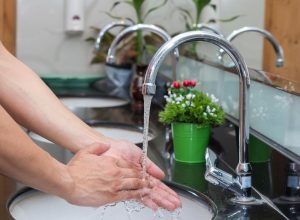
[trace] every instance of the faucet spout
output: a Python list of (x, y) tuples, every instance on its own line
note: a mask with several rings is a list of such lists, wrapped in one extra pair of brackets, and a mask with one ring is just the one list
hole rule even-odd
[[(108, 51), (107, 57), (106, 59), (107, 63), (114, 63), (115, 61), (115, 56), (117, 45), (122, 41), (125, 36), (131, 33), (136, 32), (140, 30), (146, 30), (155, 33), (161, 37), (162, 37), (164, 41), (167, 41), (171, 39), (171, 38), (167, 32), (160, 28), (154, 25), (148, 24), (136, 24), (125, 29), (120, 33), (119, 33), (113, 41)], [(174, 53), (172, 57), (172, 76), (173, 80), (176, 80), (176, 64), (179, 58), (179, 52), (177, 48), (174, 48)]]
[(134, 24), (133, 22), (127, 19), (126, 20), (122, 20), (108, 24), (102, 28), (102, 29), (98, 34), (94, 45), (95, 51), (99, 52), (101, 48), (101, 43), (104, 36), (109, 30), (115, 27), (128, 27)]
[[(162, 37), (164, 41), (167, 41), (171, 39), (171, 38), (167, 32), (160, 28), (154, 25), (148, 24), (136, 24), (125, 29), (120, 33), (119, 33), (113, 41), (108, 51), (107, 58), (107, 62), (109, 63), (113, 63), (115, 62), (115, 58), (116, 48), (118, 44), (122, 41), (125, 36), (131, 33), (136, 32), (140, 30), (146, 30), (155, 33), (161, 37)], [(178, 60), (179, 54), (178, 49), (174, 48), (174, 53)]]
[(265, 30), (255, 27), (244, 27), (233, 31), (227, 38), (228, 41), (230, 42), (236, 38), (238, 36), (243, 33), (248, 32), (255, 32), (260, 34), (264, 36), (270, 42), (274, 49), (276, 54), (276, 66), (278, 67), (282, 67), (284, 64), (284, 55), (283, 50), (279, 43), (273, 35), (269, 32)]
[(231, 58), (235, 64), (239, 75), (239, 113), (240, 117), (239, 124), (239, 161), (236, 170), (238, 177), (238, 181), (244, 197), (251, 197), (251, 167), (248, 158), (249, 129), (248, 116), (248, 99), (250, 84), (250, 79), (248, 69), (243, 58), (237, 50), (224, 38), (215, 34), (199, 31), (190, 31), (178, 35), (168, 41), (156, 52), (149, 65), (147, 70), (143, 87), (143, 95), (155, 95), (155, 81), (157, 74), (159, 68), (167, 54), (182, 44), (194, 41), (202, 41), (212, 43), (222, 48)]

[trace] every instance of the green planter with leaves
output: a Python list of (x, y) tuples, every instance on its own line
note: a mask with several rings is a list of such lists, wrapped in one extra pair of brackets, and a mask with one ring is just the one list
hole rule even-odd
[(217, 98), (213, 95), (209, 95), (195, 89), (196, 81), (192, 80), (184, 80), (181, 82), (175, 80), (168, 90), (168, 95), (165, 96), (166, 104), (163, 111), (160, 112), (159, 119), (163, 124), (171, 124), (172, 128), (172, 134), (174, 147), (175, 159), (177, 161), (191, 163), (200, 163), (205, 161), (205, 151), (209, 141), (210, 132), (212, 126), (221, 125), (224, 121), (224, 111), (218, 103)]
[(206, 161), (204, 157), (206, 148), (209, 142), (211, 127), (209, 126), (200, 126), (196, 124), (192, 123), (171, 123), (172, 130), (174, 147), (175, 156), (175, 160), (180, 162), (199, 163)]

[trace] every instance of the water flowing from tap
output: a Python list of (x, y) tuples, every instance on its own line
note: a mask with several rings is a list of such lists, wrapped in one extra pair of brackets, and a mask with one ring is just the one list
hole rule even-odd
[(153, 96), (148, 95), (144, 95), (144, 120), (143, 139), (143, 147), (141, 160), (142, 168), (142, 178), (145, 179), (146, 177), (147, 158), (148, 140), (149, 127), (150, 109), (152, 98)]

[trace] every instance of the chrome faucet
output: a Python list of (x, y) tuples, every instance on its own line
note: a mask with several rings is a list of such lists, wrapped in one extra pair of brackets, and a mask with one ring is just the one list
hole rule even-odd
[[(141, 30), (146, 30), (155, 33), (161, 37), (166, 41), (170, 40), (171, 38), (167, 32), (160, 28), (154, 25), (148, 24), (138, 24), (128, 27), (118, 34), (114, 40), (113, 41), (108, 51), (107, 58), (107, 63), (114, 63), (115, 61), (116, 46), (122, 41), (125, 36), (131, 33)], [(176, 78), (176, 63), (179, 58), (179, 53), (177, 48), (174, 48), (174, 53), (175, 57), (173, 56), (172, 62), (173, 76), (174, 81)]]
[(111, 29), (115, 27), (128, 27), (135, 24), (133, 22), (127, 19), (126, 20), (122, 20), (108, 24), (102, 28), (102, 29), (98, 34), (95, 43), (94, 47), (96, 52), (99, 52), (101, 47), (101, 42), (103, 38), (106, 33), (107, 32)]
[[(226, 39), (230, 42), (236, 38), (238, 36), (243, 33), (248, 32), (255, 32), (261, 34), (270, 42), (274, 49), (276, 54), (276, 66), (278, 67), (282, 67), (284, 64), (284, 55), (283, 50), (279, 43), (273, 35), (269, 32), (265, 30), (255, 27), (244, 27), (233, 31)], [(221, 54), (220, 58), (222, 58), (222, 51)]]
[[(251, 174), (252, 170), (248, 158), (249, 129), (248, 116), (248, 97), (250, 85), (250, 79), (248, 69), (243, 58), (237, 50), (226, 40), (218, 35), (201, 31), (190, 31), (178, 35), (165, 43), (156, 53), (153, 57), (149, 65), (147, 70), (143, 87), (143, 95), (153, 96), (156, 91), (155, 79), (159, 68), (167, 54), (182, 44), (194, 41), (205, 41), (216, 45), (220, 47), (231, 57), (237, 68), (239, 76), (239, 113), (240, 117), (239, 124), (239, 161), (237, 167), (236, 166), (237, 179), (229, 178), (226, 177), (225, 172), (220, 172), (216, 173), (212, 171), (215, 165), (214, 163), (207, 163), (206, 178), (209, 182), (217, 185), (226, 186), (236, 185), (239, 190), (239, 198), (244, 201), (252, 199), (251, 194)], [(206, 156), (208, 160), (211, 155), (208, 150)]]
[(222, 33), (214, 28), (211, 27), (211, 26), (204, 24), (200, 23), (198, 24), (194, 24), (193, 27), (194, 29), (201, 30), (205, 30), (205, 29), (210, 31), (220, 36), (224, 37)]

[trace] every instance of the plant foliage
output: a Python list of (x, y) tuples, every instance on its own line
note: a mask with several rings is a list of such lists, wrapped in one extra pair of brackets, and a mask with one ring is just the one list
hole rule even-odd
[(218, 101), (214, 95), (209, 95), (195, 89), (194, 87), (196, 84), (194, 80), (189, 81), (185, 80), (183, 82), (175, 81), (168, 89), (168, 95), (165, 96), (166, 104), (164, 110), (159, 113), (159, 121), (165, 124), (170, 124), (175, 122), (188, 123), (193, 123), (197, 124), (201, 126), (212, 126), (221, 125), (224, 121), (224, 111), (218, 103)]

